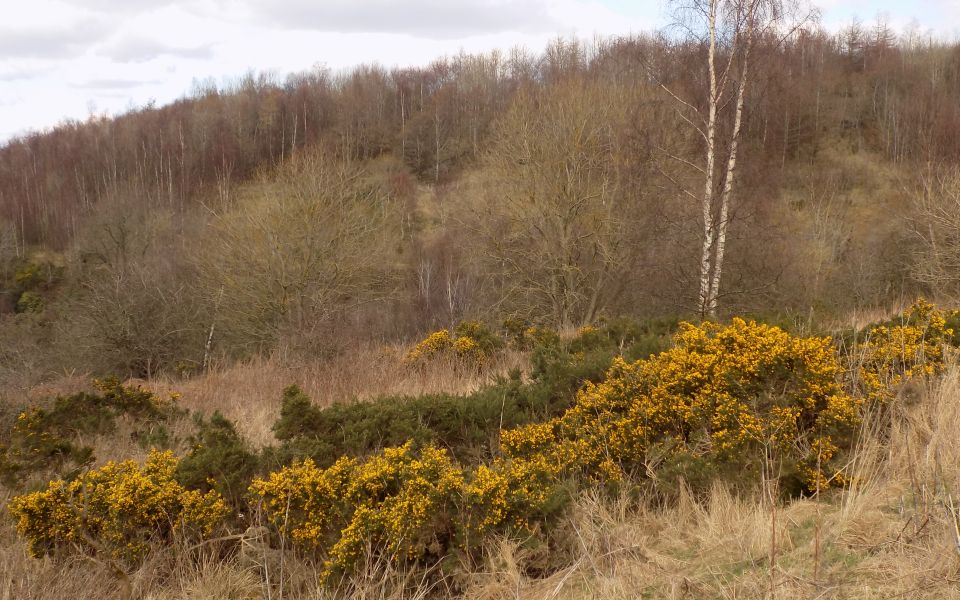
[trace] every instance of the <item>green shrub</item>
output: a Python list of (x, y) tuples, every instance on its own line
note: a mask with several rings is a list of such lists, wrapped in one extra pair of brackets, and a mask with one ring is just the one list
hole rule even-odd
[(512, 317), (505, 320), (502, 325), (506, 340), (510, 345), (517, 349), (524, 350), (529, 349), (527, 342), (527, 332), (531, 327), (531, 323), (525, 319)]
[(473, 462), (491, 456), (496, 447), (499, 429), (548, 418), (568, 406), (572, 397), (558, 397), (541, 384), (522, 384), (519, 371), (515, 371), (508, 377), (500, 379), (493, 385), (466, 396), (443, 394), (383, 397), (369, 402), (338, 404), (321, 409), (312, 405), (308, 397), (295, 385), (285, 390), (280, 417), (274, 427), (274, 434), (282, 444), (267, 451), (265, 458), (268, 464), (279, 466), (300, 458), (309, 457), (321, 466), (328, 466), (341, 456), (361, 456), (411, 440), (419, 447), (435, 444), (449, 449), (460, 461)]
[(178, 464), (176, 477), (186, 488), (205, 492), (216, 490), (231, 506), (238, 507), (242, 505), (247, 488), (257, 470), (258, 458), (238, 433), (234, 424), (217, 411), (207, 420), (198, 415), (194, 419), (198, 431), (191, 439), (193, 448)]
[(69, 477), (94, 459), (92, 448), (82, 444), (81, 439), (114, 432), (118, 416), (126, 415), (136, 420), (138, 428), (132, 435), (145, 444), (152, 438), (156, 441), (169, 441), (169, 434), (159, 428), (162, 422), (181, 413), (171, 401), (161, 400), (146, 389), (122, 386), (118, 380), (112, 378), (94, 382), (98, 393), (81, 392), (73, 395), (58, 397), (50, 408), (31, 408), (21, 412), (7, 437), (5, 446), (0, 447), (0, 476), (4, 484), (13, 487), (23, 483), (24, 479), (42, 471), (50, 471)]
[[(639, 323), (620, 319), (586, 331), (571, 340), (564, 340), (553, 330), (528, 327), (523, 334), (532, 348), (531, 382), (523, 382), (519, 370), (497, 379), (494, 384), (467, 395), (434, 394), (418, 396), (388, 396), (369, 401), (335, 405), (321, 409), (313, 405), (307, 395), (296, 385), (284, 390), (280, 416), (273, 429), (279, 444), (264, 453), (265, 464), (277, 467), (307, 457), (322, 467), (329, 466), (341, 456), (365, 456), (387, 447), (399, 446), (411, 439), (417, 447), (432, 445), (447, 448), (457, 460), (470, 464), (489, 458), (496, 453), (500, 429), (548, 420), (559, 415), (572, 406), (576, 392), (586, 382), (599, 382), (622, 349), (644, 351), (666, 345), (675, 322)], [(454, 333), (468, 335), (486, 348), (496, 348), (496, 336), (477, 322), (464, 322)]]
[(455, 328), (452, 335), (448, 329), (435, 331), (416, 344), (406, 355), (404, 360), (407, 364), (418, 367), (439, 358), (455, 359), (458, 364), (479, 367), (483, 365), (505, 345), (499, 335), (478, 321), (463, 321)]
[(504, 347), (505, 343), (496, 332), (492, 330), (484, 324), (478, 321), (463, 321), (453, 330), (454, 338), (469, 338), (476, 344), (484, 356), (491, 356)]

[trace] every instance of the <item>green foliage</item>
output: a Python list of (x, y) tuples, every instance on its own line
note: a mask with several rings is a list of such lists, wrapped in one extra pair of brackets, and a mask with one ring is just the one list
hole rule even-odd
[(463, 321), (457, 325), (453, 332), (454, 338), (469, 338), (476, 344), (484, 356), (491, 356), (504, 347), (505, 343), (496, 332), (491, 329), (481, 322), (477, 321)]
[(0, 477), (3, 483), (12, 487), (23, 483), (25, 479), (39, 472), (46, 471), (72, 476), (94, 460), (92, 448), (82, 444), (81, 439), (114, 432), (117, 417), (126, 415), (135, 419), (138, 427), (134, 434), (142, 443), (169, 442), (169, 437), (161, 422), (181, 413), (171, 401), (163, 401), (147, 390), (121, 385), (117, 379), (106, 379), (94, 382), (98, 393), (83, 392), (56, 398), (52, 406), (46, 409), (35, 407), (21, 412), (7, 437), (7, 443), (0, 448)]
[(398, 446), (411, 439), (418, 447), (433, 443), (449, 448), (453, 454), (464, 459), (475, 460), (488, 455), (495, 442), (499, 423), (523, 423), (535, 418), (531, 407), (524, 405), (524, 399), (519, 391), (523, 387), (517, 379), (509, 379), (468, 396), (441, 394), (410, 397), (385, 397), (369, 402), (338, 404), (322, 409), (313, 406), (300, 389), (293, 385), (285, 391), (280, 417), (274, 427), (275, 436), (283, 443), (267, 453), (266, 460), (271, 464), (285, 464), (296, 458), (309, 457), (322, 466), (328, 466), (341, 456), (364, 456), (385, 447)]
[(64, 268), (56, 263), (56, 259), (48, 253), (38, 253), (28, 260), (22, 258), (11, 261), (9, 270), (0, 268), (0, 273), (5, 272), (0, 280), (0, 290), (8, 294), (15, 310), (18, 313), (37, 314), (42, 312), (46, 304), (46, 295), (63, 280)]
[(552, 370), (549, 377), (524, 384), (518, 371), (470, 395), (437, 394), (416, 396), (384, 397), (368, 402), (338, 404), (322, 409), (311, 404), (309, 399), (296, 385), (285, 389), (280, 416), (273, 429), (280, 445), (267, 451), (265, 458), (268, 464), (281, 465), (298, 458), (309, 457), (322, 466), (328, 466), (340, 456), (363, 456), (386, 447), (398, 446), (412, 439), (418, 447), (432, 443), (446, 448), (461, 461), (475, 462), (492, 455), (496, 447), (499, 430), (545, 419), (560, 413), (571, 404), (574, 392), (581, 384), (583, 375), (600, 375), (603, 368)]
[(454, 330), (452, 335), (447, 329), (435, 331), (419, 342), (405, 357), (405, 363), (415, 366), (420, 366), (439, 358), (453, 359), (460, 365), (479, 367), (506, 345), (498, 334), (479, 321), (462, 321)]
[(232, 506), (237, 507), (242, 506), (246, 490), (258, 467), (258, 457), (238, 433), (234, 424), (217, 411), (207, 420), (198, 415), (194, 418), (198, 432), (191, 438), (192, 450), (178, 463), (176, 479), (187, 488), (205, 492), (215, 490)]
[[(518, 370), (469, 395), (434, 394), (417, 396), (393, 396), (320, 408), (316, 407), (299, 387), (291, 386), (284, 391), (280, 416), (273, 428), (280, 445), (265, 451), (265, 464), (279, 466), (307, 456), (321, 466), (328, 466), (341, 456), (365, 456), (386, 447), (399, 446), (411, 439), (418, 447), (431, 444), (446, 448), (460, 461), (474, 463), (495, 455), (499, 430), (537, 422), (557, 416), (572, 405), (576, 392), (585, 382), (601, 380), (615, 357), (623, 350), (630, 359), (667, 345), (675, 321), (638, 322), (622, 319), (602, 324), (599, 328), (586, 328), (571, 340), (563, 340), (554, 330), (529, 328), (524, 331), (524, 341), (532, 347), (532, 380), (524, 383)], [(487, 349), (495, 349), (503, 340), (478, 323), (465, 321), (457, 330), (457, 334), (469, 334)]]
[(566, 341), (550, 329), (532, 328), (527, 331), (527, 338), (532, 347), (532, 376), (539, 381), (548, 382), (555, 386), (564, 386), (569, 394), (574, 394), (582, 383), (588, 381), (597, 382), (602, 378), (616, 356), (621, 356), (627, 360), (646, 358), (669, 347), (671, 334), (676, 331), (679, 321), (675, 319), (654, 319), (642, 321), (623, 318), (602, 321), (597, 327), (588, 326), (580, 329), (575, 337)]
[(502, 326), (507, 343), (518, 349), (523, 350), (528, 349), (526, 333), (531, 327), (530, 322), (525, 319), (515, 317), (511, 317), (504, 320)]

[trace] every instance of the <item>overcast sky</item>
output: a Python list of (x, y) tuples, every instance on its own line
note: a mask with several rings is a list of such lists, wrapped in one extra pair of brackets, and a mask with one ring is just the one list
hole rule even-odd
[[(166, 103), (188, 92), (194, 79), (235, 78), (250, 69), (274, 71), (280, 76), (322, 64), (335, 70), (374, 60), (384, 65), (421, 65), (443, 55), (522, 45), (540, 51), (552, 37), (639, 32), (663, 26), (666, 17), (661, 0), (2, 0), (4, 18), (0, 24), (0, 143), (18, 133), (50, 127), (65, 118), (84, 119), (92, 112), (113, 114), (149, 102)], [(960, 37), (960, 0), (813, 0), (822, 10), (824, 25), (834, 29), (856, 17), (869, 22), (882, 13), (899, 30), (915, 19), (923, 29), (954, 38)]]

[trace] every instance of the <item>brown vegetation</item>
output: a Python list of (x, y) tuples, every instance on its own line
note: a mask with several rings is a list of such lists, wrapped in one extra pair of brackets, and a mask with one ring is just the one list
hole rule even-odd
[[(900, 314), (872, 339), (890, 346), (884, 356), (862, 331), (924, 294), (955, 304), (960, 290), (960, 45), (857, 22), (834, 35), (807, 18), (791, 25), (775, 0), (696, 0), (685, 32), (583, 41), (557, 39), (538, 56), (524, 51), (454, 56), (421, 68), (362, 66), (338, 76), (321, 69), (277, 80), (252, 74), (223, 88), (204, 82), (171, 106), (139, 108), (117, 118), (68, 123), (11, 141), (0, 152), (0, 448), (23, 410), (49, 410), (60, 398), (91, 389), (90, 378), (115, 375), (193, 414), (161, 417), (147, 440), (136, 418), (120, 411), (101, 429), (58, 423), (63, 438), (39, 436), (52, 463), (16, 484), (32, 488), (57, 475), (53, 463), (76, 450), (78, 473), (113, 460), (144, 459), (156, 444), (194, 460), (196, 488), (217, 489), (204, 460), (242, 470), (231, 527), (199, 544), (170, 534), (122, 573), (91, 546), (79, 553), (33, 560), (5, 514), (0, 520), (0, 598), (87, 598), (529, 598), (634, 597), (815, 598), (960, 597), (960, 442), (960, 370), (942, 345), (957, 344), (956, 313), (937, 313), (937, 335)], [(714, 477), (710, 441), (686, 430), (717, 427), (717, 407), (696, 422), (675, 418), (677, 442), (653, 436), (649, 449), (685, 447), (692, 468), (710, 471), (701, 479), (624, 472), (644, 482), (615, 491), (582, 482), (594, 475), (548, 466), (567, 508), (551, 512), (549, 544), (538, 538), (548, 520), (524, 522), (526, 537), (501, 531), (467, 554), (451, 552), (434, 564), (401, 565), (370, 553), (339, 581), (320, 583), (317, 557), (289, 544), (263, 507), (244, 495), (254, 471), (307, 457), (326, 468), (342, 455), (366, 461), (398, 437), (436, 445), (437, 463), (503, 466), (513, 459), (498, 448), (505, 415), (522, 425), (579, 424), (561, 432), (572, 464), (588, 460), (575, 446), (589, 422), (594, 440), (613, 440), (598, 406), (615, 415), (643, 405), (624, 382), (606, 373), (615, 356), (642, 360), (664, 349), (680, 317), (751, 315), (784, 328), (763, 331), (837, 334), (816, 346), (840, 366), (817, 368), (822, 405), (850, 400), (843, 447), (830, 449), (840, 488), (784, 490), (753, 463), (724, 479)], [(782, 451), (818, 457), (812, 481), (821, 482), (824, 437), (808, 414)], [(749, 401), (783, 415), (788, 384), (780, 390), (754, 390)], [(598, 396), (577, 421), (561, 417), (591, 390)], [(454, 544), (446, 538), (418, 549), (431, 558)], [(730, 399), (744, 392), (731, 376), (723, 381)], [(698, 388), (713, 407), (719, 385)], [(867, 380), (864, 364), (890, 360)], [(207, 441), (224, 454), (197, 458)], [(662, 385), (690, 394), (687, 380)], [(790, 377), (799, 369), (794, 358), (782, 360)], [(597, 442), (598, 463), (611, 446)], [(3, 506), (15, 494), (0, 485)], [(906, 368), (905, 354), (926, 361)], [(750, 373), (750, 351), (737, 351)]]

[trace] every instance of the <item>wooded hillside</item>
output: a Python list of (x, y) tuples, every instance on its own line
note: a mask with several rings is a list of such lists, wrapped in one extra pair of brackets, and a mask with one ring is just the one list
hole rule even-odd
[[(75, 122), (13, 140), (0, 150), (0, 205), (4, 311), (21, 313), (3, 322), (14, 341), (3, 362), (20, 370), (69, 353), (69, 366), (144, 375), (159, 369), (198, 369), (214, 357), (237, 356), (282, 345), (306, 348), (330, 347), (342, 327), (353, 337), (400, 336), (469, 318), (517, 318), (570, 327), (617, 315), (689, 315), (706, 310), (697, 295), (701, 251), (720, 228), (725, 230), (725, 262), (716, 300), (720, 312), (762, 314), (784, 319), (832, 318), (859, 309), (900, 303), (918, 293), (949, 295), (957, 286), (958, 168), (960, 153), (960, 47), (878, 23), (828, 33), (811, 21), (753, 31), (747, 68), (742, 19), (717, 29), (715, 57), (730, 93), (717, 92), (715, 165), (727, 168), (735, 130), (740, 149), (729, 209), (702, 207), (708, 140), (697, 123), (709, 113), (709, 35), (648, 35), (583, 42), (559, 39), (538, 54), (520, 50), (448, 57), (422, 68), (359, 67), (340, 74), (320, 68), (285, 78), (251, 74), (226, 87), (203, 81), (173, 105), (138, 109), (118, 117)], [(726, 180), (720, 175), (706, 185), (720, 197)], [(89, 360), (77, 361), (73, 346), (93, 349)], [(743, 110), (734, 110), (742, 86)]]

